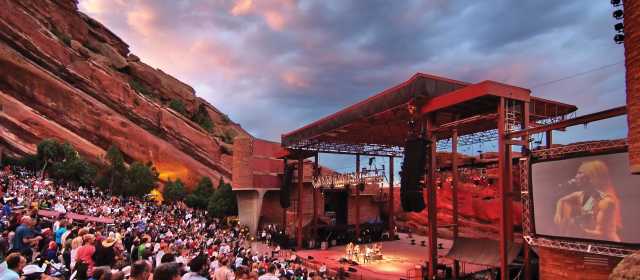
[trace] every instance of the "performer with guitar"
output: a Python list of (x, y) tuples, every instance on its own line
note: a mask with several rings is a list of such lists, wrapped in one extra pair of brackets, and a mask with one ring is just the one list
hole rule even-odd
[(570, 180), (579, 190), (569, 194), (559, 199), (556, 204), (556, 209), (554, 219), (554, 223), (559, 226), (563, 235), (591, 238), (617, 242), (621, 241), (619, 233), (622, 227), (622, 223), (620, 209), (620, 200), (610, 178), (608, 168), (605, 163), (599, 160), (595, 160), (582, 163), (578, 169), (577, 173), (574, 178)]

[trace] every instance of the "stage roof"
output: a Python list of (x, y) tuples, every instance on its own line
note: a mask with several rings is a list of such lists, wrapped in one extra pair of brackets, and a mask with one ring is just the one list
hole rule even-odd
[[(564, 117), (578, 110), (576, 106), (530, 96), (530, 90), (523, 88), (492, 81), (485, 81), (473, 84), (427, 74), (417, 73), (408, 80), (337, 112), (289, 133), (282, 135), (282, 145), (291, 150), (298, 151), (393, 156), (401, 154), (404, 141), (407, 135), (407, 122), (412, 118), (407, 108), (410, 103), (416, 106), (420, 116), (437, 112), (436, 126), (442, 128), (435, 134), (440, 141), (450, 137), (450, 130), (445, 128), (455, 126), (461, 138), (461, 145), (470, 144), (462, 138), (473, 135), (473, 141), (489, 141), (490, 135), (481, 135), (496, 129), (496, 109), (500, 97), (506, 97), (513, 100), (526, 101), (530, 102), (530, 118), (532, 122), (541, 123)], [(466, 120), (466, 122), (451, 123), (456, 120)]]

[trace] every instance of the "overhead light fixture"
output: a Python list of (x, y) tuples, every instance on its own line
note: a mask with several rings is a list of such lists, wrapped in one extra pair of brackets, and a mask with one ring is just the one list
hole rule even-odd
[(619, 20), (623, 19), (624, 15), (622, 10), (618, 9), (619, 10), (614, 11), (612, 15), (615, 19)]
[(616, 44), (620, 44), (624, 43), (624, 35), (622, 34), (616, 34), (614, 37), (614, 41)]
[(614, 25), (614, 29), (619, 33), (622, 33), (624, 30), (624, 24), (620, 22), (621, 23), (618, 23)]
[(615, 7), (621, 6), (622, 5), (622, 1), (620, 0), (611, 0), (611, 4)]

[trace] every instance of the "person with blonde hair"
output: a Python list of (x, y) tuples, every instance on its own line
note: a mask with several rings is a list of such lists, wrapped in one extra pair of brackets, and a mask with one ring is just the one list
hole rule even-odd
[(579, 167), (577, 173), (573, 179), (576, 185), (580, 190), (569, 194), (559, 199), (556, 204), (556, 209), (554, 219), (554, 223), (560, 227), (564, 235), (571, 235), (585, 236), (588, 238), (600, 239), (617, 242), (622, 241), (619, 235), (622, 225), (619, 197), (612, 183), (607, 165), (603, 162), (599, 160), (585, 161)]

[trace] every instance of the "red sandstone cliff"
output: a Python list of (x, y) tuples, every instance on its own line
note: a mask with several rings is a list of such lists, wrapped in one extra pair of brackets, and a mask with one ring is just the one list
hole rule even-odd
[[(157, 167), (162, 179), (179, 177), (191, 185), (202, 176), (209, 176), (214, 182), (220, 178), (231, 181), (231, 146), (220, 141), (224, 134), (247, 134), (239, 126), (228, 120), (224, 114), (196, 95), (192, 87), (144, 63), (128, 50), (128, 45), (98, 22), (79, 12), (75, 0), (0, 0), (0, 149), (9, 154), (34, 153), (38, 142), (46, 138), (56, 138), (70, 142), (87, 158), (96, 162), (111, 144), (117, 145), (129, 160), (151, 161)], [(210, 133), (186, 116), (195, 114), (198, 110), (207, 112), (215, 125)], [(181, 115), (167, 106), (173, 100), (180, 100), (187, 112)]]

